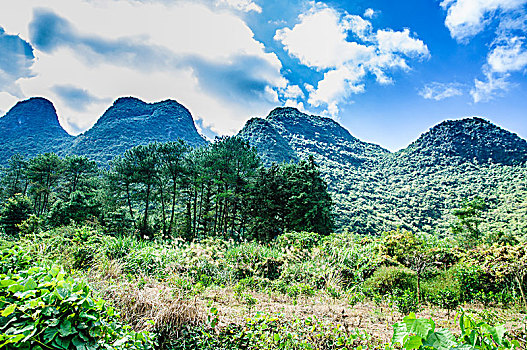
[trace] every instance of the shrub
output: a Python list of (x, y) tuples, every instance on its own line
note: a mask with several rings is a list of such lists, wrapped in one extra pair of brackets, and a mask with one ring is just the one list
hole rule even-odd
[(454, 274), (460, 286), (460, 299), (464, 302), (472, 302), (477, 300), (477, 295), (483, 293), (487, 294), (492, 291), (492, 292), (497, 293), (503, 289), (503, 284), (498, 284), (492, 276), (484, 271), (481, 266), (467, 263), (461, 263), (454, 266), (453, 269)]
[(461, 288), (458, 281), (455, 276), (454, 271), (451, 269), (445, 272), (444, 272), (430, 280), (423, 283), (423, 298), (432, 304), (451, 311), (457, 308), (461, 301)]
[(19, 194), (16, 195), (8, 199), (5, 203), (0, 213), (0, 226), (8, 236), (17, 236), (20, 231), (18, 225), (29, 218), (32, 211), (32, 207), (30, 199), (25, 196)]
[(390, 295), (397, 291), (414, 290), (416, 289), (416, 285), (415, 272), (406, 268), (398, 266), (382, 266), (374, 272), (373, 276), (366, 280), (364, 284), (364, 290), (369, 294)]
[(393, 300), (397, 308), (401, 313), (406, 315), (412, 312), (418, 312), (419, 306), (417, 299), (417, 293), (412, 290), (405, 290), (401, 292), (396, 292), (393, 297)]

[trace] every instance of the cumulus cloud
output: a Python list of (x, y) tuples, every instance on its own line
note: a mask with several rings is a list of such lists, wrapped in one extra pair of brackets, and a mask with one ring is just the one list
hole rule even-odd
[(249, 12), (253, 11), (258, 13), (262, 13), (262, 8), (254, 2), (249, 0), (219, 0), (215, 3), (221, 6), (222, 5), (226, 5), (234, 9), (245, 12)]
[[(69, 132), (76, 133), (90, 127), (108, 106), (110, 101), (119, 96), (136, 96), (150, 103), (172, 97), (189, 108), (204, 130), (220, 134), (234, 134), (250, 115), (264, 115), (279, 102), (289, 98), (280, 94), (287, 92), (288, 82), (281, 74), (282, 64), (275, 54), (267, 51), (263, 44), (254, 38), (254, 34), (239, 12), (259, 10), (254, 1), (237, 0), (221, 1), (149, 1), (114, 0), (110, 2), (99, 0), (49, 0), (42, 9), (42, 1), (28, 0), (7, 5), (0, 4), (0, 21), (11, 31), (28, 38), (35, 48), (35, 59), (32, 68), (37, 76), (19, 81), (23, 96), (44, 96), (53, 101), (63, 124)], [(0, 108), (5, 109), (11, 107), (12, 100), (0, 98)], [(216, 11), (220, 7), (224, 9), (236, 7), (235, 11)]]
[(471, 93), (474, 102), (485, 102), (501, 95), (511, 88), (510, 77), (513, 72), (523, 72), (527, 64), (527, 49), (525, 45), (525, 38), (527, 30), (527, 16), (525, 7), (527, 0), (443, 0), (441, 5), (447, 12), (445, 23), (453, 38), (462, 43), (467, 43), (470, 39), (491, 26), (496, 27), (494, 41), (490, 44), (486, 62), (482, 69), (482, 73), (486, 77), (482, 80), (476, 78)]
[(438, 101), (451, 97), (463, 95), (463, 85), (458, 83), (447, 83), (434, 82), (427, 84), (419, 91), (419, 95), (426, 99), (432, 99)]
[(345, 13), (340, 13), (324, 4), (314, 3), (311, 8), (299, 16), (299, 22), (291, 28), (286, 27), (276, 31), (274, 38), (282, 44), (289, 55), (298, 59), (301, 64), (324, 73), (322, 80), (318, 81), (315, 87), (309, 86), (308, 90), (309, 94), (308, 103), (315, 107), (326, 107), (326, 114), (336, 116), (339, 111), (339, 104), (347, 101), (351, 95), (364, 92), (366, 88), (365, 82), (369, 74), (373, 76), (379, 84), (388, 84), (393, 82), (390, 73), (395, 70), (409, 70), (407, 58), (425, 59), (430, 56), (428, 48), (422, 40), (413, 37), (409, 30), (397, 31), (389, 29), (381, 29), (374, 31), (371, 22), (357, 15), (352, 15)]
[(491, 22), (492, 18), (498, 16), (502, 13), (521, 9), (527, 2), (527, 0), (443, 0), (441, 3), (442, 8), (448, 11), (445, 24), (450, 31), (452, 37), (459, 41), (465, 41), (479, 33)]
[(502, 41), (493, 47), (487, 58), (487, 62), (491, 71), (499, 73), (505, 73), (523, 70), (527, 65), (527, 49), (525, 46), (525, 38), (523, 37), (514, 36)]
[(31, 69), (35, 59), (32, 46), (18, 35), (13, 35), (6, 33), (4, 29), (0, 26), (0, 86), (2, 86), (3, 90), (18, 98), (23, 97), (23, 95), (18, 84), (19, 79), (33, 77), (33, 73)]

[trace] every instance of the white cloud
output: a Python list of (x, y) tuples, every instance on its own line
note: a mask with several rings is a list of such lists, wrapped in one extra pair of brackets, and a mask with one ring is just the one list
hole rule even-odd
[(283, 97), (287, 99), (303, 99), (305, 96), (302, 90), (301, 89), (298, 85), (288, 85), (286, 88), (281, 91)]
[(419, 91), (419, 95), (426, 99), (432, 99), (438, 101), (451, 97), (463, 95), (462, 85), (458, 83), (445, 83), (434, 82), (427, 84)]
[(501, 75), (496, 75), (490, 72), (486, 72), (486, 81), (475, 79), (474, 84), (475, 82), (474, 88), (470, 92), (471, 95), (475, 103), (482, 102), (486, 102), (491, 100), (509, 90), (512, 84), (507, 80), (510, 76), (509, 74)]
[(416, 39), (411, 37), (408, 29), (404, 29), (403, 31), (383, 30), (378, 30), (376, 34), (377, 41), (379, 50), (382, 52), (387, 52), (391, 53), (395, 52), (399, 52), (409, 56), (425, 57), (429, 57), (429, 50), (422, 40)]
[(262, 8), (258, 5), (252, 1), (248, 0), (218, 0), (216, 5), (227, 5), (237, 10), (245, 12), (249, 12), (253, 11), (258, 13), (262, 13)]
[(514, 36), (509, 38), (504, 42), (495, 46), (489, 54), (487, 60), (488, 64), (492, 72), (504, 73), (523, 70), (527, 65), (527, 50), (524, 45), (525, 38)]
[[(187, 106), (194, 116), (203, 120), (203, 126), (222, 134), (234, 134), (251, 115), (264, 115), (276, 105), (280, 91), (287, 91), (287, 82), (281, 75), (281, 63), (275, 54), (267, 52), (263, 44), (255, 40), (253, 32), (235, 11), (215, 11), (214, 3), (207, 6), (201, 2), (181, 1), (168, 3), (149, 1), (142, 3), (123, 0), (108, 1), (96, 0), (48, 0), (45, 7), (68, 22), (73, 29), (74, 41), (63, 42), (53, 50), (35, 50), (34, 77), (18, 80), (25, 97), (37, 95), (49, 98), (55, 105), (64, 127), (71, 132), (78, 132), (92, 125), (110, 105), (106, 101), (122, 96), (135, 96), (150, 102), (171, 98)], [(28, 24), (34, 19), (34, 8), (43, 4), (38, 0), (0, 3), (0, 22), (9, 32), (20, 33), (25, 40), (30, 37)], [(53, 87), (60, 86), (77, 86), (97, 99), (83, 110), (76, 110), (60, 99)], [(158, 49), (168, 56), (157, 59), (156, 55), (142, 52), (149, 60), (133, 66), (126, 52), (119, 53), (115, 44), (128, 43), (129, 56), (136, 55), (134, 43)], [(260, 11), (255, 2), (242, 0), (227, 0), (223, 6), (233, 6), (242, 11)], [(12, 106), (12, 99), (3, 97), (4, 93), (0, 94), (0, 109), (6, 110)], [(217, 72), (216, 80), (205, 83), (207, 70)], [(94, 41), (103, 43), (104, 50), (95, 51)], [(246, 98), (227, 94), (248, 92)], [(115, 59), (109, 60), (104, 49), (110, 52)], [(223, 72), (233, 79), (224, 79)]]
[(369, 18), (373, 18), (375, 16), (376, 12), (376, 11), (371, 8), (367, 8), (369, 9), (366, 9), (363, 15), (364, 17)]
[(492, 17), (496, 16), (499, 11), (505, 12), (510, 11), (517, 10), (527, 3), (527, 0), (445, 0), (440, 3), (442, 7), (447, 10), (447, 16), (445, 20), (445, 24), (450, 31), (452, 37), (459, 41), (465, 41), (469, 39), (482, 31), (490, 21)]
[[(308, 102), (312, 106), (326, 108), (325, 114), (336, 116), (339, 110), (339, 104), (347, 102), (351, 95), (365, 92), (365, 82), (368, 75), (373, 75), (379, 84), (389, 84), (393, 82), (389, 74), (394, 70), (408, 70), (407, 57), (422, 59), (430, 56), (427, 46), (420, 40), (412, 37), (409, 30), (397, 31), (386, 29), (374, 31), (371, 22), (359, 16), (338, 12), (334, 9), (320, 3), (313, 3), (310, 9), (298, 17), (300, 22), (292, 28), (283, 28), (276, 32), (275, 39), (283, 44), (289, 55), (298, 59), (300, 63), (316, 70), (324, 72), (323, 79), (317, 82), (316, 87), (305, 87), (309, 93)], [(360, 41), (350, 41), (349, 36), (352, 32)]]
[(470, 93), (475, 102), (486, 102), (502, 94), (511, 88), (511, 72), (522, 72), (527, 65), (527, 50), (524, 45), (527, 26), (527, 15), (525, 11), (526, 0), (445, 0), (440, 4), (447, 12), (445, 23), (453, 38), (462, 43), (466, 43), (473, 37), (492, 25), (496, 27), (494, 40), (489, 46), (489, 51), (487, 55), (487, 61), (481, 70), (485, 76), (484, 80), (474, 79), (474, 86)]
[(283, 44), (286, 51), (291, 55), (299, 59), (302, 64), (319, 69), (334, 68), (343, 64), (348, 61), (363, 61), (368, 59), (372, 53), (372, 49), (360, 44), (346, 41), (346, 32), (349, 27), (348, 21), (341, 21), (338, 13), (334, 10), (328, 7), (313, 6), (307, 13), (300, 15), (300, 22), (291, 29), (287, 28), (280, 29), (276, 32), (275, 39)]
[(334, 112), (330, 115), (336, 115), (338, 111), (337, 104), (343, 101), (352, 94), (356, 94), (364, 92), (365, 90), (364, 84), (360, 84), (366, 73), (364, 67), (344, 65), (336, 69), (326, 72), (323, 79), (318, 83), (317, 88), (310, 93), (308, 103), (316, 107), (326, 104)]

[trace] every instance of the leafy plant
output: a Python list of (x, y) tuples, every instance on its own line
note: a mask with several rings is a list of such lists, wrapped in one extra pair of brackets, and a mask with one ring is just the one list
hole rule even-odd
[[(86, 284), (69, 276), (58, 266), (49, 267), (36, 265), (23, 270), (23, 264), (16, 269), (0, 275), (0, 308), (1, 312), (0, 325), (0, 347), (41, 350), (53, 348), (62, 349), (151, 349), (154, 345), (153, 337), (150, 333), (135, 332), (120, 323), (114, 309), (101, 300), (94, 298)], [(19, 254), (15, 249), (10, 257), (2, 256), (2, 272), (12, 260), (12, 255)]]

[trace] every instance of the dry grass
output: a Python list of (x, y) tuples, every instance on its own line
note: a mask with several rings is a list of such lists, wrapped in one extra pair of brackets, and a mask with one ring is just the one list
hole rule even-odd
[[(273, 315), (279, 315), (286, 322), (296, 319), (304, 320), (312, 316), (324, 322), (340, 325), (349, 332), (358, 329), (372, 336), (376, 343), (389, 343), (393, 333), (393, 324), (402, 320), (404, 316), (388, 304), (377, 305), (370, 301), (350, 306), (344, 298), (335, 299), (322, 292), (312, 296), (303, 296), (292, 298), (282, 294), (246, 290), (244, 295), (248, 295), (255, 300), (254, 305), (247, 304), (246, 299), (236, 294), (232, 288), (213, 287), (194, 297), (190, 297), (169, 286), (168, 282), (163, 282), (144, 276), (140, 276), (130, 282), (125, 278), (117, 261), (105, 261), (91, 271), (88, 277), (91, 283), (105, 299), (111, 301), (120, 311), (123, 318), (137, 330), (147, 330), (156, 331), (164, 337), (176, 337), (181, 326), (202, 324), (211, 304), (218, 309), (219, 327), (234, 324), (243, 325), (248, 317), (254, 316), (257, 312)], [(465, 309), (490, 323), (505, 323), (508, 330), (516, 334), (526, 334), (526, 315), (515, 311), (496, 308), (485, 308), (481, 306), (466, 305)], [(448, 328), (459, 334), (459, 329), (455, 314), (439, 308), (424, 307), (416, 316), (434, 319), (437, 328)]]
[(129, 281), (122, 275), (122, 270), (118, 262), (114, 260), (102, 263), (91, 271), (88, 277), (91, 284), (97, 289), (104, 299), (108, 300), (119, 309), (122, 319), (138, 331), (143, 330), (155, 331), (167, 336), (177, 335), (178, 330), (184, 325), (195, 325), (203, 322), (203, 313), (198, 306), (197, 300), (192, 301), (179, 295), (165, 284), (154, 279), (144, 276), (139, 276), (137, 280)]

